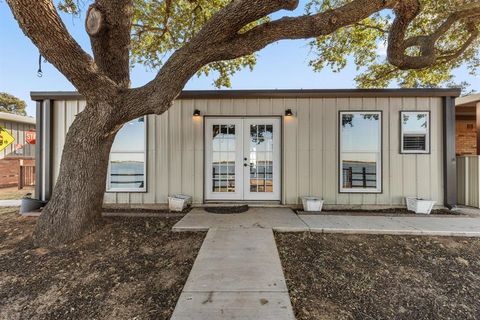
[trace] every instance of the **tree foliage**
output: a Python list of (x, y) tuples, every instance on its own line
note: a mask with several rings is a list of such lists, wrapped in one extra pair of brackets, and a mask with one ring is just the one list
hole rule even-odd
[(4, 92), (0, 92), (0, 112), (4, 112), (21, 115), (26, 115), (26, 111), (25, 110), (26, 106), (26, 102), (10, 94)]
[[(308, 64), (318, 73), (327, 67), (336, 72), (340, 72), (350, 63), (354, 63), (358, 72), (355, 81), (359, 87), (369, 88), (396, 85), (403, 87), (422, 87), (455, 86), (465, 88), (470, 84), (463, 82), (455, 82), (452, 71), (464, 65), (471, 75), (477, 75), (480, 64), (479, 46), (480, 41), (477, 36), (465, 51), (452, 58), (469, 37), (470, 33), (464, 22), (459, 21), (443, 35), (436, 45), (436, 50), (445, 56), (443, 60), (428, 68), (403, 70), (390, 64), (386, 56), (386, 49), (388, 45), (388, 36), (394, 17), (392, 10), (384, 10), (364, 20), (338, 30), (328, 35), (317, 37), (309, 42), (313, 55)], [(131, 60), (133, 65), (138, 64), (157, 71), (172, 53), (190, 41), (213, 15), (228, 4), (230, 0), (134, 0), (134, 8), (131, 49)], [(442, 23), (460, 6), (467, 4), (472, 1), (458, 0), (422, 0), (422, 12), (410, 25), (407, 35), (412, 36), (432, 33)], [(253, 69), (256, 63), (256, 53), (231, 60), (211, 63), (198, 70), (197, 76), (215, 74), (214, 86), (219, 87), (231, 87), (231, 77), (244, 68)], [(310, 0), (303, 2), (305, 13), (309, 15), (333, 9), (346, 4), (350, 0)], [(76, 0), (63, 0), (58, 5), (59, 9), (71, 13), (76, 13), (86, 3)], [(266, 17), (249, 25), (249, 29), (270, 19)]]
[[(364, 20), (341, 29), (334, 33), (309, 41), (315, 57), (309, 61), (315, 71), (322, 71), (326, 66), (337, 72), (345, 68), (351, 57), (359, 73), (355, 79), (359, 87), (369, 88), (376, 87), (387, 87), (394, 84), (404, 87), (435, 87), (444, 85), (466, 87), (467, 83), (454, 83), (452, 71), (462, 66), (466, 67), (472, 75), (478, 75), (478, 69), (480, 65), (480, 40), (477, 36), (468, 49), (457, 56), (453, 57), (469, 37), (470, 33), (465, 21), (459, 21), (450, 29), (446, 31), (436, 44), (437, 53), (445, 57), (433, 66), (427, 68), (403, 70), (389, 63), (386, 56), (389, 32), (394, 18), (390, 10), (384, 10)], [(458, 8), (471, 2), (462, 0), (422, 0), (422, 11), (411, 24), (407, 36), (413, 36), (431, 34)], [(312, 0), (306, 7), (307, 12), (311, 13), (331, 9), (347, 2), (346, 0)], [(480, 25), (477, 20), (476, 27)]]
[[(157, 69), (161, 67), (166, 59), (170, 54), (190, 41), (200, 30), (205, 23), (221, 8), (228, 4), (229, 0), (181, 0), (177, 1), (169, 0), (160, 1), (150, 0), (135, 0), (133, 28), (132, 33), (132, 49), (131, 54), (133, 64), (138, 63), (152, 69)], [(256, 62), (255, 53), (230, 61), (222, 61), (208, 64), (198, 71), (197, 76), (209, 75), (214, 71), (217, 75), (213, 83), (217, 87), (231, 87), (230, 77), (243, 68), (253, 69)]]

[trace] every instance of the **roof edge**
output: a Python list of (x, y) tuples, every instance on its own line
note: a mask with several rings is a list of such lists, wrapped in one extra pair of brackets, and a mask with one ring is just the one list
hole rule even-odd
[[(396, 89), (289, 89), (255, 90), (185, 90), (179, 95), (178, 99), (221, 99), (244, 98), (316, 98), (339, 97), (459, 97), (461, 93), (461, 89), (449, 88), (400, 88)], [(34, 91), (30, 93), (31, 99), (36, 101), (43, 100), (74, 100), (81, 99), (82, 95), (75, 91)]]
[(480, 94), (473, 94), (458, 98), (456, 101), (456, 106), (470, 106), (468, 105), (474, 106), (478, 103), (480, 102)]
[(6, 121), (22, 123), (31, 124), (35, 125), (36, 123), (35, 117), (26, 116), (8, 113), (4, 112), (0, 112), (0, 120), (4, 120)]

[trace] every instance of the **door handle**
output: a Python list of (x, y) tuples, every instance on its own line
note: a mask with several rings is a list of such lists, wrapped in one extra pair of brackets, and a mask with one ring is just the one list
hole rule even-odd
[(244, 160), (245, 161), (247, 161), (249, 159), (245, 157)]

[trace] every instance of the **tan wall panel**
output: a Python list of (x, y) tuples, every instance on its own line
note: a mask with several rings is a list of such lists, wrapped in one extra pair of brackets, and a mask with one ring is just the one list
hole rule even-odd
[(283, 161), (284, 173), (283, 178), (284, 202), (293, 204), (298, 203), (298, 182), (297, 178), (298, 150), (297, 140), (298, 134), (298, 122), (301, 120), (298, 116), (298, 112), (297, 99), (285, 99), (285, 107), (292, 109), (294, 116), (284, 118), (283, 131), (283, 146), (284, 154)]
[(324, 115), (323, 117), (324, 109), (324, 99), (310, 99), (309, 108), (309, 158), (309, 183), (310, 181), (309, 191), (310, 195), (323, 195), (323, 166), (325, 153), (323, 148), (324, 126)]
[[(440, 205), (443, 201), (442, 119), (441, 98), (371, 98), (259, 99), (241, 99), (182, 100), (175, 102), (171, 109), (163, 115), (149, 115), (147, 122), (147, 193), (106, 193), (105, 203), (132, 204), (151, 204), (166, 203), (169, 195), (180, 193), (192, 195), (195, 203), (203, 203), (204, 183), (204, 117), (192, 117), (193, 109), (199, 109), (203, 116), (221, 115), (226, 116), (253, 116), (262, 115), (283, 116), (286, 109), (291, 108), (295, 117), (283, 118), (282, 199), (285, 204), (300, 204), (300, 196), (311, 195), (323, 197), (326, 204), (361, 205), (403, 205), (405, 196), (416, 196), (436, 200)], [(382, 173), (383, 179), (383, 192), (379, 194), (339, 194), (338, 167), (338, 113), (342, 110), (381, 110), (383, 115)], [(399, 153), (399, 111), (403, 110), (431, 110), (431, 155), (407, 155)], [(54, 101), (53, 130), (54, 151), (52, 159), (54, 168), (54, 179), (58, 178), (58, 172), (65, 135), (76, 113), (85, 107), (85, 101)]]
[(336, 107), (336, 99), (328, 98), (324, 100), (324, 106), (323, 111), (324, 115), (323, 128), (324, 128), (323, 133), (324, 159), (323, 164), (323, 195), (316, 195), (318, 196), (322, 196), (326, 204), (337, 204), (337, 200), (336, 196), (338, 193), (338, 178), (337, 174), (338, 170), (338, 153), (337, 149), (338, 141), (338, 129), (337, 125), (338, 119), (338, 113)]

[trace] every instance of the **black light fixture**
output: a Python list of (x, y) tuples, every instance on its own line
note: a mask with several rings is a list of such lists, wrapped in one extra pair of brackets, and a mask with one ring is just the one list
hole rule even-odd
[(195, 109), (193, 113), (194, 118), (195, 117), (199, 117), (201, 115), (201, 111), (199, 109)]
[(285, 112), (285, 116), (293, 116), (293, 113), (291, 109), (286, 109)]

